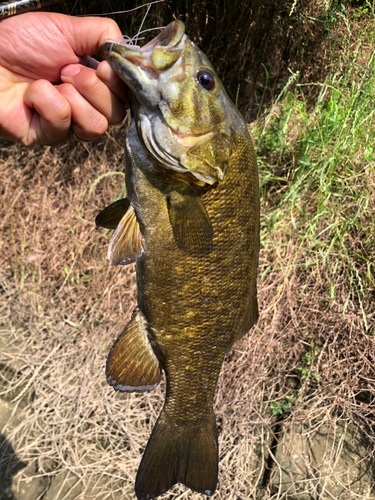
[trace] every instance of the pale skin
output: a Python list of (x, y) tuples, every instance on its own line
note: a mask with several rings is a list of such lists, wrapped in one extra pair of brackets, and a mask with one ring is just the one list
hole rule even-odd
[(120, 37), (121, 33), (116, 23), (110, 19), (90, 17), (74, 17), (53, 13), (27, 13), (0, 20), (0, 136), (28, 145), (40, 144), (47, 145), (56, 145), (72, 139), (93, 140), (105, 132), (109, 125), (118, 124), (123, 120), (128, 105), (126, 87), (113, 71), (105, 60), (100, 64), (88, 55), (98, 53), (100, 45), (106, 41)]

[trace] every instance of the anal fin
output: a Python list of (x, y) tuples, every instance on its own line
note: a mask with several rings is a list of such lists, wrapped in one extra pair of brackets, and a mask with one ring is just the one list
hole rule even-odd
[(95, 221), (97, 227), (103, 227), (107, 229), (116, 229), (120, 221), (127, 211), (130, 205), (128, 198), (124, 198), (116, 201), (112, 203), (105, 208), (96, 216)]
[(134, 209), (131, 205), (121, 219), (115, 231), (112, 236), (108, 249), (108, 258), (113, 265), (126, 265), (141, 259), (146, 254), (146, 245), (141, 232)]
[(124, 392), (143, 391), (148, 391), (154, 389), (161, 379), (161, 371), (159, 362), (153, 350), (148, 338), (147, 331), (147, 323), (142, 312), (137, 308), (134, 312), (130, 321), (115, 343), (110, 352), (107, 361), (106, 372), (107, 382), (117, 390)]
[(209, 254), (213, 249), (213, 230), (211, 222), (200, 196), (190, 187), (183, 192), (172, 191), (167, 197), (167, 203), (169, 218), (177, 245), (182, 249), (193, 255)]

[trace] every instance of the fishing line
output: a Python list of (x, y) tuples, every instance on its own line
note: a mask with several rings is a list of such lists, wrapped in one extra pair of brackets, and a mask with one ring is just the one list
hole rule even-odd
[(120, 45), (131, 48), (136, 48), (140, 49), (141, 47), (133, 42), (135, 41), (135, 38), (137, 42), (146, 38), (144, 37), (139, 37), (139, 35), (148, 32), (156, 30), (162, 30), (166, 27), (165, 26), (163, 26), (159, 27), (149, 28), (138, 32), (135, 36), (131, 38), (131, 37), (127, 35), (123, 35), (114, 40), (114, 41), (110, 39), (105, 40), (105, 42), (110, 43), (109, 53), (110, 55), (114, 44), (119, 45)]
[(143, 25), (146, 19), (151, 7), (150, 3), (148, 6), (145, 14), (140, 25), (137, 35), (135, 37), (135, 43), (138, 44), (138, 37), (141, 32)]
[[(107, 16), (111, 15), (129, 13), (135, 11), (144, 7), (147, 6), (163, 2), (166, 0), (154, 0), (154, 1), (146, 3), (142, 5), (140, 5), (132, 9), (120, 11), (111, 12), (102, 14), (86, 14), (74, 16), (77, 17), (87, 17), (91, 16), (92, 17)], [(59, 0), (57, 1), (61, 1), (63, 0)]]
[(75, 2), (72, 9), (71, 8), (70, 15), (73, 15), (73, 13), (77, 5), (79, 0), (75, 0)]
[[(149, 28), (142, 31), (139, 31), (136, 36), (137, 36), (144, 33), (151, 31), (157, 30), (161, 30), (165, 28), (165, 26), (163, 26), (159, 27)], [(145, 38), (146, 37), (143, 37), (141, 38), (138, 39), (141, 40)], [(132, 40), (136, 37), (134, 37), (130, 39)]]
[[(156, 30), (162, 30), (166, 27), (164, 26), (160, 26), (162, 27), (158, 27), (150, 28), (140, 31), (133, 37), (131, 37), (127, 35), (123, 35), (117, 39), (116, 39), (114, 43), (132, 48), (140, 48), (139, 44), (135, 44), (135, 38), (137, 42), (138, 42), (145, 39), (145, 37), (139, 37), (139, 35), (148, 32)], [(110, 40), (107, 41), (110, 42)]]
[[(11, 1), (0, 3), (0, 19), (12, 16), (31, 11), (40, 10), (42, 7), (66, 1), (64, 0), (13, 0)], [(74, 17), (93, 17), (108, 16), (118, 14), (130, 13), (144, 7), (163, 2), (166, 0), (154, 0), (152, 1), (138, 6), (132, 9), (127, 10), (110, 12), (99, 14), (87, 14), (77, 15)], [(77, 6), (78, 0), (76, 1), (70, 13), (72, 13)]]

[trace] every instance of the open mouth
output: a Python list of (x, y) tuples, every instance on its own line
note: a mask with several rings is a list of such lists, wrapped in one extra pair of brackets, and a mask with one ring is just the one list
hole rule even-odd
[(171, 66), (179, 57), (185, 40), (184, 27), (183, 23), (177, 21), (173, 21), (156, 37), (141, 48), (127, 44), (105, 43), (101, 46), (100, 51), (101, 57), (109, 62), (116, 60), (122, 66), (126, 61), (148, 72), (164, 70)]

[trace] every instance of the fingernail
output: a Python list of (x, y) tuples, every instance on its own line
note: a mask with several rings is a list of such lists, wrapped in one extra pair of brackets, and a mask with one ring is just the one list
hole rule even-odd
[(81, 67), (77, 65), (73, 64), (68, 64), (61, 69), (61, 76), (67, 77), (71, 77), (75, 76), (81, 71)]

